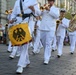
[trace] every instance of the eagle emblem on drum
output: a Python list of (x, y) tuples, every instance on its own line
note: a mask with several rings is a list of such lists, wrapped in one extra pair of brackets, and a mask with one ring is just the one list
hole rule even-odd
[(26, 33), (22, 28), (16, 28), (13, 32), (13, 38), (18, 42), (23, 41), (25, 39)]

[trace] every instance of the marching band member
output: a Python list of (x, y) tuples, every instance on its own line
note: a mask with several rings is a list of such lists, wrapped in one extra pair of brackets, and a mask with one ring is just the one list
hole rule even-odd
[[(8, 10), (6, 10), (5, 13), (7, 16), (8, 22), (11, 18), (12, 9)], [(9, 42), (7, 52), (11, 52), (12, 50), (12, 45), (10, 39)], [(7, 36), (6, 40), (9, 40), (8, 39), (8, 25), (10, 24), (7, 24), (7, 28), (6, 29), (7, 35), (5, 36)], [(8, 42), (9, 41), (7, 41), (7, 42)]]
[[(11, 52), (11, 55), (10, 53), (9, 58), (14, 59), (15, 56), (17, 52), (18, 46), (12, 46), (11, 40), (10, 42), (9, 40), (8, 50), (6, 51)], [(8, 16), (7, 17), (10, 22), (11, 19), (12, 9), (11, 9), (7, 12), (8, 14)], [(11, 24), (9, 22), (8, 26), (8, 30)], [(13, 22), (13, 24), (14, 24), (14, 23)]]
[[(11, 41), (9, 41), (8, 50), (6, 51), (11, 52), (12, 52), (9, 57), (12, 59), (14, 58), (17, 52), (18, 47), (16, 46), (14, 46), (12, 47)], [(11, 17), (12, 9), (8, 10), (5, 11), (8, 16), (7, 17), (8, 21), (12, 20), (11, 19)], [(11, 24), (8, 24), (8, 30), (9, 28)]]
[[(29, 17), (31, 17), (30, 13), (33, 13), (34, 15), (40, 14), (40, 11), (37, 4), (38, 4), (36, 0), (16, 0), (15, 5), (12, 13), (11, 20), (10, 20), (10, 23), (13, 23), (13, 20), (12, 19), (16, 17), (17, 18), (17, 23), (21, 23), (21, 22), (26, 23), (26, 22), (29, 23), (30, 22)], [(22, 51), (18, 62), (18, 65), (17, 65), (18, 66), (18, 69), (16, 70), (16, 73), (22, 73), (23, 72), (23, 68), (26, 67), (27, 65), (30, 64), (29, 55), (28, 55), (28, 43), (21, 46), (21, 50)], [(21, 14), (21, 12), (24, 12), (24, 14), (23, 17), (21, 17), (18, 14)], [(20, 4), (22, 4), (23, 10), (22, 11), (20, 10), (20, 7), (21, 5)], [(20, 3), (20, 2), (22, 2)], [(24, 16), (24, 15), (26, 15)], [(22, 20), (22, 19), (24, 19)], [(25, 16), (26, 16), (26, 17)]]
[(14, 58), (16, 55), (18, 48), (18, 46), (13, 46), (12, 49), (12, 51), (10, 55), (9, 56), (10, 59), (14, 59)]
[(69, 21), (71, 20), (66, 19), (65, 16), (65, 11), (66, 13), (65, 9), (61, 9), (60, 12), (60, 19), (59, 17), (60, 22), (58, 27), (57, 30), (56, 34), (57, 38), (57, 47), (58, 53), (57, 57), (60, 58), (61, 54), (62, 55), (63, 43), (65, 37), (66, 27), (67, 29), (69, 25)]
[(8, 47), (7, 52), (11, 52), (12, 50), (12, 45), (10, 40), (9, 43)]
[(52, 51), (56, 51), (57, 49), (56, 41), (57, 43), (56, 38), (56, 34), (53, 39), (52, 47)]
[[(76, 38), (76, 30), (72, 31), (73, 32), (68, 31), (68, 32), (70, 40), (70, 53), (73, 54), (75, 50)], [(72, 13), (72, 20), (74, 18), (75, 14), (76, 13)], [(76, 24), (74, 25), (75, 27), (76, 25)], [(75, 21), (76, 21), (76, 20), (75, 19)], [(72, 24), (73, 24), (73, 23), (72, 22)], [(71, 28), (72, 28), (72, 27), (71, 26)]]
[(40, 51), (40, 49), (42, 46), (40, 39), (40, 32), (39, 28), (41, 23), (41, 19), (40, 16), (37, 16), (36, 19), (37, 19), (35, 27), (35, 37), (34, 44), (33, 49), (34, 47), (33, 52), (33, 54), (39, 53)]
[(60, 14), (59, 9), (56, 7), (54, 5), (55, 0), (48, 0), (48, 6), (46, 6), (44, 11), (42, 11), (41, 16), (42, 14), (42, 19), (41, 24), (39, 30), (40, 28), (40, 37), (44, 50), (44, 64), (47, 65), (49, 63), (51, 55), (52, 47), (52, 42), (55, 34), (56, 26), (56, 19), (58, 19)]
[[(33, 35), (35, 22), (34, 19), (33, 15), (30, 19), (30, 21), (29, 25), (32, 37), (33, 39), (34, 36)], [(30, 42), (29, 47), (32, 47), (33, 49), (33, 42), (34, 41)]]

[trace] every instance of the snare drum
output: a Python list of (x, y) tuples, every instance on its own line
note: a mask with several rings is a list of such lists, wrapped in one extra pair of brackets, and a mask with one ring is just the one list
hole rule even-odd
[(9, 38), (13, 46), (23, 45), (24, 44), (29, 43), (32, 39), (32, 37), (29, 30), (28, 23), (22, 23), (20, 24), (15, 25), (11, 27), (10, 26), (8, 33), (9, 31), (8, 36), (9, 34)]

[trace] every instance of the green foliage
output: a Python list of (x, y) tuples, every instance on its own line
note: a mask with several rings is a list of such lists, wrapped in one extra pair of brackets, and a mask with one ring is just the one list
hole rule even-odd
[[(72, 9), (71, 7), (66, 13), (65, 16), (67, 19), (71, 19), (73, 17), (71, 15)], [(60, 9), (65, 7), (65, 3), (64, 2), (59, 4), (61, 5), (59, 7), (58, 4), (56, 6), (60, 8)], [(67, 7), (66, 5), (66, 9), (67, 11)]]
[(63, 4), (65, 3), (61, 3), (60, 6), (60, 8), (64, 8), (65, 5)]
[(66, 13), (65, 16), (67, 19), (71, 19), (73, 17), (71, 15), (72, 9), (71, 7)]
[(66, 12), (65, 16), (67, 19), (71, 19), (72, 17), (70, 12)]

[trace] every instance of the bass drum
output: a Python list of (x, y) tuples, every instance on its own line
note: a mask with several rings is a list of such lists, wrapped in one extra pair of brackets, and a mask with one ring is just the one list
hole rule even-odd
[(31, 40), (32, 42), (32, 37), (29, 30), (28, 23), (23, 23), (15, 25), (11, 27), (10, 27), (8, 32), (9, 38), (12, 44), (12, 46), (16, 46), (25, 44), (30, 42)]

